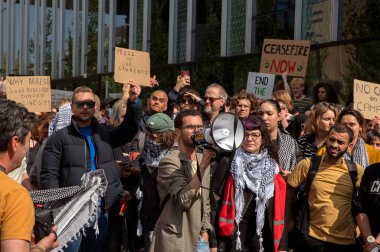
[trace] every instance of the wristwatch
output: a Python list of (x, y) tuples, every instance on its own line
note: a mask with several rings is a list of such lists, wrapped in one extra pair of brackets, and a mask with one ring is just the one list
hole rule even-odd
[(374, 237), (372, 236), (368, 236), (367, 239), (367, 243), (375, 243), (376, 241)]

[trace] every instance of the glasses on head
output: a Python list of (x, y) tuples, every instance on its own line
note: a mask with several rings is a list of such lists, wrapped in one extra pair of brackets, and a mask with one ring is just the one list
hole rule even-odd
[(95, 106), (95, 102), (93, 101), (76, 101), (75, 103), (76, 107), (81, 109), (82, 107), (83, 109), (86, 104), (87, 108), (94, 108)]
[(248, 139), (251, 137), (253, 140), (256, 140), (261, 137), (261, 133), (245, 133), (245, 138)]
[(204, 96), (203, 99), (205, 103), (208, 99), (209, 100), (211, 104), (215, 102), (215, 101), (223, 98), (218, 97), (212, 97)]
[(187, 126), (183, 126), (182, 129), (184, 129), (188, 131), (192, 131), (197, 130), (197, 131), (199, 130), (203, 130), (204, 126), (202, 125), (185, 125)]
[(191, 104), (195, 103), (193, 102), (195, 101), (191, 98), (187, 99), (186, 98), (182, 98), (181, 101), (181, 103), (186, 104), (186, 103)]

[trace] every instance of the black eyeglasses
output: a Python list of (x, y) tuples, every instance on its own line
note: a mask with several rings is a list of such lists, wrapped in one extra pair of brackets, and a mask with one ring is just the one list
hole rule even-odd
[(181, 103), (185, 104), (188, 103), (189, 104), (193, 104), (194, 102), (194, 101), (191, 97), (190, 99), (182, 98)]
[(86, 104), (87, 108), (94, 108), (95, 106), (95, 102), (93, 101), (76, 101), (75, 103), (76, 107), (81, 109), (82, 107), (83, 109)]
[(208, 100), (211, 102), (209, 103), (214, 103), (216, 100), (223, 99), (219, 97), (209, 97), (205, 96), (204, 98), (203, 96), (203, 100), (206, 102)]

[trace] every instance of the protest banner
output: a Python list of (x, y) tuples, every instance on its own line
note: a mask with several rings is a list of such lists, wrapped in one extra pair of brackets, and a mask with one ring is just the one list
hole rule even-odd
[(354, 109), (357, 110), (363, 114), (364, 118), (371, 120), (376, 116), (380, 116), (380, 84), (363, 81), (354, 79)]
[(71, 102), (73, 91), (60, 90), (56, 89), (51, 89), (51, 98), (52, 106), (58, 107), (59, 103), (62, 99), (69, 99)]
[(22, 103), (29, 111), (34, 112), (51, 112), (51, 97), (50, 76), (8, 76), (5, 81), (6, 83), (6, 91), (7, 99), (13, 100), (17, 102)]
[(271, 98), (275, 80), (275, 75), (271, 74), (259, 73), (254, 72), (250, 72), (249, 71), (247, 84), (246, 91), (253, 94), (260, 99), (267, 99)]
[(115, 50), (115, 55), (114, 78), (115, 82), (122, 83), (127, 83), (130, 79), (137, 83), (143, 86), (150, 86), (150, 60), (149, 53), (145, 52), (116, 47)]
[(268, 39), (264, 39), (264, 41), (261, 58), (260, 71), (262, 73), (268, 73), (273, 74), (280, 75), (284, 72), (287, 72), (289, 76), (304, 77), (306, 74), (307, 67), (311, 41), (293, 40), (284, 40)]

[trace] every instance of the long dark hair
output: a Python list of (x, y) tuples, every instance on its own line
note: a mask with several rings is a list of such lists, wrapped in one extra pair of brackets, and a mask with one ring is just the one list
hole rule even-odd
[(268, 131), (263, 120), (259, 117), (254, 115), (250, 115), (243, 123), (245, 130), (259, 130), (261, 134), (263, 140), (262, 143), (260, 150), (261, 151), (265, 149), (267, 149), (268, 153), (268, 155), (272, 158), (277, 161), (277, 156), (278, 156), (275, 148), (271, 142), (270, 140), (270, 136)]

